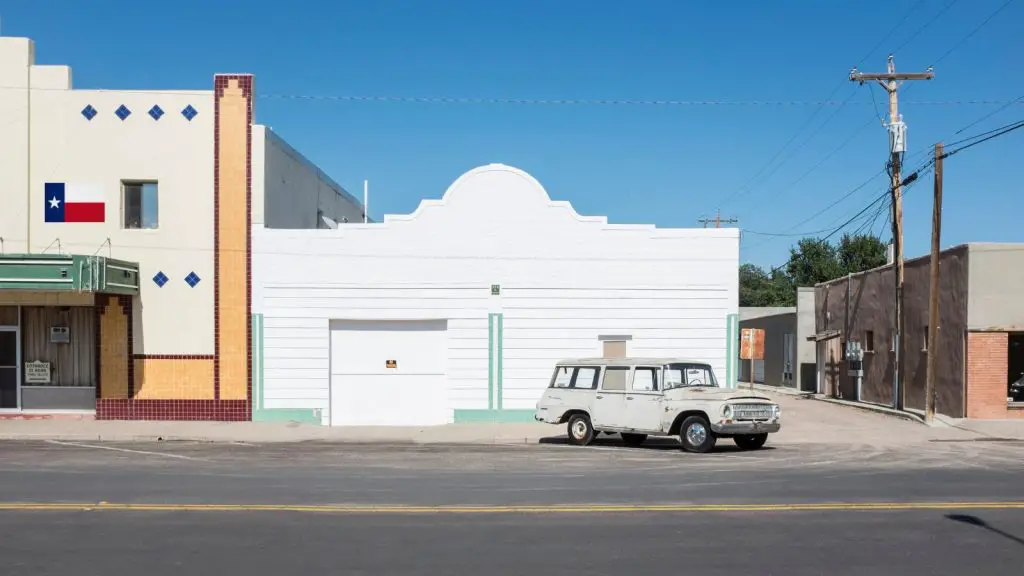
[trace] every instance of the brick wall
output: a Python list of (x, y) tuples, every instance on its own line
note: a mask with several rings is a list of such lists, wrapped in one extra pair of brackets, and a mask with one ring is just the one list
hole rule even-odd
[(1009, 417), (1024, 416), (1020, 411), (1009, 411), (1007, 407), (1008, 341), (1008, 334), (1003, 332), (968, 332), (967, 337), (967, 417), (979, 419), (1004, 419)]

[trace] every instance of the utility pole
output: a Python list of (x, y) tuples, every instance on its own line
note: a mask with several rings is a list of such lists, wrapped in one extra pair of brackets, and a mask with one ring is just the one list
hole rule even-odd
[(940, 142), (935, 145), (934, 154), (934, 191), (930, 267), (929, 311), (927, 333), (927, 357), (925, 401), (926, 423), (932, 423), (935, 413), (935, 389), (938, 329), (940, 324), (939, 319), (939, 282), (940, 278), (939, 259), (942, 212), (942, 198), (944, 145)]
[(898, 410), (904, 409), (904, 374), (902, 369), (904, 344), (903, 340), (904, 328), (903, 296), (904, 276), (901, 169), (903, 155), (906, 150), (906, 126), (898, 110), (898, 90), (902, 82), (909, 80), (929, 80), (935, 77), (931, 67), (922, 73), (896, 73), (893, 54), (888, 56), (887, 73), (861, 73), (855, 67), (851, 70), (849, 79), (862, 84), (866, 81), (876, 80), (887, 92), (889, 104), (889, 121), (887, 128), (889, 133), (890, 157), (888, 165), (891, 178), (891, 197), (895, 264), (894, 365), (893, 407)]
[(721, 228), (722, 223), (729, 224), (737, 223), (738, 219), (734, 218), (722, 219), (721, 217), (720, 210), (716, 209), (716, 215), (714, 219), (705, 217), (705, 218), (698, 219), (698, 223), (702, 223), (704, 228), (707, 228), (709, 224), (713, 223), (715, 228)]

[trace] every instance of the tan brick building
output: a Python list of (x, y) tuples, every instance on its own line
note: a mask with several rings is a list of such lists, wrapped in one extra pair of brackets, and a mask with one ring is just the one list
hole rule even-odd
[[(940, 281), (939, 330), (936, 343), (928, 342), (929, 257), (916, 258), (905, 262), (903, 367), (905, 384), (904, 399), (906, 408), (923, 410), (925, 401), (926, 358), (929, 346), (937, 346), (936, 411), (954, 418), (998, 419), (1024, 418), (1024, 397), (1011, 394), (1011, 383), (1024, 376), (1024, 244), (969, 244), (953, 247), (940, 253)], [(815, 290), (815, 321), (818, 344), (818, 392), (871, 403), (893, 405), (894, 389), (893, 371), (894, 343), (893, 332), (894, 282), (892, 265), (819, 284)], [(864, 352), (863, 377), (859, 380), (848, 373), (849, 363), (844, 358), (847, 341), (858, 343)]]

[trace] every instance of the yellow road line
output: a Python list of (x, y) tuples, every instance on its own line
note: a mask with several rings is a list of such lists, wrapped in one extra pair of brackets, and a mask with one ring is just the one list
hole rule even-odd
[(0, 511), (133, 511), (156, 512), (293, 512), (347, 514), (573, 514), (648, 512), (778, 512), (801, 511), (868, 511), (1024, 509), (1024, 501), (979, 502), (838, 502), (771, 504), (580, 504), (485, 506), (384, 506), (362, 505), (299, 505), (277, 504), (192, 504), (122, 503), (0, 502)]

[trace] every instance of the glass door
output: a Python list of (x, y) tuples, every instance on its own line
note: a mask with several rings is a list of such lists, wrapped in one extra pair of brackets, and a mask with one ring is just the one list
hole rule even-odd
[(0, 327), (0, 409), (18, 409), (20, 405), (20, 380), (18, 340), (18, 327)]

